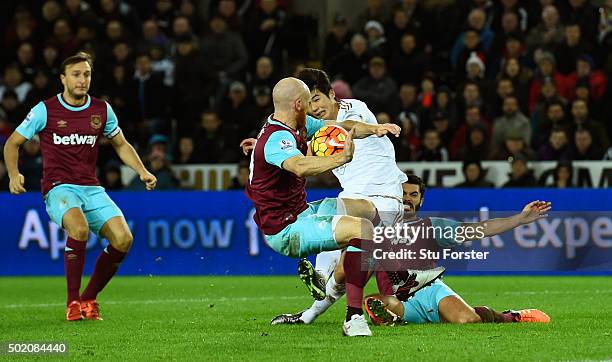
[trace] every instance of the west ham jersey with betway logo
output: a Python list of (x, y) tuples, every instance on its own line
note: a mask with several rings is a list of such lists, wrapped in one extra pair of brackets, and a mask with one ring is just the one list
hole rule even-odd
[(87, 101), (82, 107), (69, 106), (60, 94), (37, 104), (29, 113), (24, 121), (15, 130), (24, 137), (30, 140), (34, 135), (39, 134), (43, 161), (43, 176), (41, 183), (43, 196), (53, 187), (60, 184), (71, 184), (87, 186), (96, 186), (100, 184), (96, 176), (96, 165), (98, 153), (98, 137), (103, 136), (111, 138), (117, 135), (120, 131), (117, 118), (110, 105), (101, 100), (87, 96)]
[(307, 149), (306, 139), (312, 136), (318, 129), (324, 125), (323, 121), (309, 117), (306, 124), (306, 129), (299, 132), (276, 120), (271, 116), (260, 132), (251, 158), (249, 182), (246, 187), (247, 196), (253, 201), (256, 209), (254, 219), (259, 228), (267, 235), (275, 235), (288, 225), (296, 221), (298, 215), (307, 208), (305, 186), (305, 178), (296, 175), (282, 168), (282, 163), (287, 159), (301, 154), (305, 156)]

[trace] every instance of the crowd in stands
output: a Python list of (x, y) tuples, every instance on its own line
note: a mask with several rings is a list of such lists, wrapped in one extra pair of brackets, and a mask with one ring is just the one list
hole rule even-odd
[[(280, 77), (295, 74), (306, 65), (327, 70), (338, 98), (356, 98), (366, 102), (381, 123), (392, 122), (402, 126), (402, 135), (394, 140), (397, 161), (464, 161), (465, 187), (489, 187), (481, 160), (511, 160), (513, 171), (507, 186), (534, 186), (538, 183), (527, 168), (527, 161), (548, 160), (560, 162), (555, 173), (555, 186), (571, 186), (571, 161), (612, 159), (612, 107), (606, 106), (612, 99), (612, 87), (606, 83), (612, 74), (612, 0), (367, 0), (365, 8), (353, 19), (337, 13), (327, 34), (318, 34), (319, 24), (315, 15), (293, 13), (288, 0), (163, 0), (141, 1), (115, 0), (36, 0), (0, 2), (0, 146), (35, 104), (61, 91), (58, 69), (62, 60), (82, 49), (95, 57), (91, 95), (108, 100), (119, 118), (120, 127), (158, 178), (161, 189), (181, 187), (170, 169), (170, 164), (239, 163), (239, 170), (247, 169), (238, 145), (243, 138), (256, 136), (265, 118), (272, 112), (271, 90)], [(99, 174), (104, 186), (112, 190), (143, 187), (137, 182), (126, 186), (121, 183), (118, 160), (108, 140), (100, 139)], [(24, 146), (19, 161), (29, 190), (38, 190), (41, 171), (40, 147), (35, 138)], [(4, 165), (0, 160), (0, 189), (6, 191), (8, 182)], [(244, 182), (243, 170), (233, 183), (239, 189)]]

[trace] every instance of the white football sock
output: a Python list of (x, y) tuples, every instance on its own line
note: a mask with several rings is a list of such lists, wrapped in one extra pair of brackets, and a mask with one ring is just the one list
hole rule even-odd
[(337, 283), (333, 275), (329, 279), (326, 285), (326, 295), (324, 300), (318, 301), (314, 301), (311, 307), (303, 312), (300, 318), (304, 323), (309, 324), (313, 322), (317, 317), (325, 312), (330, 307), (339, 299), (344, 295), (345, 291), (345, 284), (343, 283), (341, 284)]
[(319, 271), (324, 275), (326, 279), (330, 279), (330, 275), (332, 274), (336, 267), (340, 259), (341, 255), (341, 250), (336, 250), (332, 251), (328, 251), (317, 254), (316, 259), (315, 266), (315, 270)]

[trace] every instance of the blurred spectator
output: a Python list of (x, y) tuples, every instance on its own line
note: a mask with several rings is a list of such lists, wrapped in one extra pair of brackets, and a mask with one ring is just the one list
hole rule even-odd
[(270, 57), (276, 62), (280, 61), (283, 37), (283, 29), (286, 18), (286, 12), (279, 8), (276, 0), (261, 0), (258, 6), (250, 17), (250, 20), (246, 26), (244, 35), (245, 40), (251, 59), (257, 59), (264, 55)]
[(370, 20), (365, 24), (364, 31), (367, 36), (368, 48), (371, 54), (376, 56), (387, 57), (389, 51), (387, 41), (385, 37), (383, 25), (379, 22), (375, 20)]
[(448, 150), (451, 144), (453, 133), (453, 129), (450, 125), (448, 117), (444, 113), (438, 112), (433, 114), (431, 118), (433, 129), (436, 130), (440, 138), (443, 147)]
[(503, 109), (503, 105), (506, 98), (510, 96), (515, 96), (518, 106), (520, 107), (519, 99), (515, 95), (515, 91), (514, 84), (509, 78), (503, 77), (497, 80), (496, 91), (491, 102), (491, 110), (488, 115), (490, 118), (494, 118), (499, 117), (504, 113)]
[(276, 73), (275, 67), (271, 57), (263, 56), (258, 59), (256, 63), (255, 72), (251, 79), (249, 83), (249, 87), (252, 91), (256, 87), (264, 86), (273, 89), (273, 88), (279, 79)]
[(559, 129), (565, 129), (568, 125), (568, 121), (565, 112), (565, 105), (559, 101), (553, 101), (546, 104), (544, 112), (545, 112), (545, 116), (540, 118), (536, 123), (532, 121), (533, 137), (533, 144), (537, 147), (545, 143), (549, 140), (549, 136), (552, 130)]
[(555, 160), (563, 160), (569, 158), (569, 147), (567, 133), (561, 128), (555, 128), (550, 134), (548, 139), (548, 143), (541, 146), (538, 152), (538, 160), (544, 161)]
[[(421, 24), (418, 18), (420, 14), (415, 14), (414, 10), (420, 10), (418, 9), (413, 9), (413, 11), (407, 10), (401, 7), (397, 7), (393, 12), (391, 21), (387, 24), (385, 33), (387, 38), (388, 50), (392, 53), (399, 50), (401, 39), (404, 35), (409, 33), (413, 35), (415, 39), (415, 44), (417, 44), (419, 48), (423, 47), (423, 35), (421, 29)], [(419, 4), (414, 4), (415, 8)], [(417, 1), (410, 0), (414, 3)]]
[(2, 101), (7, 91), (12, 91), (16, 94), (17, 98), (20, 103), (24, 101), (26, 97), (29, 90), (31, 89), (32, 85), (28, 82), (23, 79), (23, 76), (17, 64), (13, 64), (6, 67), (4, 71), (3, 81), (0, 86), (0, 101)]
[(400, 87), (399, 94), (399, 109), (397, 114), (404, 113), (408, 117), (412, 119), (415, 125), (417, 133), (422, 127), (423, 120), (421, 119), (422, 114), (421, 109), (418, 103), (417, 92), (416, 86), (412, 84), (404, 84)]
[(17, 126), (25, 118), (27, 111), (20, 103), (15, 92), (11, 90), (7, 90), (9, 91), (5, 91), (1, 102), (0, 103), (0, 108), (6, 113), (6, 118), (13, 126)]
[(221, 16), (225, 19), (229, 29), (232, 31), (239, 33), (242, 31), (242, 20), (238, 12), (236, 0), (220, 0), (218, 5), (217, 12)]
[(566, 23), (576, 23), (580, 28), (586, 42), (593, 45), (597, 40), (599, 18), (597, 9), (592, 5), (590, 4), (590, 0), (569, 0), (567, 3), (567, 7), (564, 12), (565, 16), (564, 21)]
[(588, 54), (591, 48), (582, 37), (581, 32), (581, 27), (577, 24), (568, 24), (565, 28), (564, 40), (560, 45), (556, 47), (555, 53), (555, 58), (557, 62), (557, 68), (562, 74), (567, 75), (575, 69), (577, 59), (584, 54)]
[(148, 54), (140, 54), (136, 59), (136, 69), (134, 73), (135, 87), (135, 95), (130, 98), (137, 100), (138, 119), (143, 122), (150, 134), (157, 133), (165, 133), (169, 131), (168, 119), (169, 117), (168, 107), (169, 92), (163, 82), (163, 74), (155, 72), (153, 72), (150, 59)]
[[(159, 149), (152, 148), (146, 156), (145, 165), (150, 172), (157, 177), (157, 183), (156, 190), (174, 190), (179, 188), (180, 184), (170, 167), (170, 161), (168, 160), (166, 152)], [(145, 190), (145, 184), (141, 181), (137, 175), (127, 187), (127, 188), (134, 191), (141, 191)]]
[(212, 66), (213, 70), (217, 73), (220, 79), (237, 79), (241, 78), (248, 59), (246, 48), (240, 35), (227, 30), (227, 25), (224, 18), (219, 15), (214, 15), (209, 22), (211, 33), (204, 37), (202, 43), (203, 53), (207, 60)]
[(142, 29), (143, 38), (141, 40), (139, 46), (139, 51), (144, 51), (148, 49), (153, 46), (159, 46), (164, 48), (168, 46), (169, 41), (165, 34), (160, 31), (157, 23), (154, 20), (150, 19), (143, 22)]
[(592, 129), (588, 128), (580, 128), (576, 130), (574, 137), (574, 144), (570, 153), (571, 159), (574, 160), (602, 160), (604, 153), (604, 148), (594, 142), (594, 138)]
[(372, 112), (392, 112), (394, 105), (394, 97), (397, 93), (397, 86), (394, 80), (386, 74), (386, 67), (384, 59), (380, 57), (373, 57), (369, 64), (369, 76), (363, 78), (356, 83), (352, 88), (355, 98), (359, 99), (366, 103)]
[(495, 35), (493, 43), (489, 52), (491, 56), (490, 58), (498, 62), (501, 58), (507, 41), (511, 36), (522, 36), (522, 31), (520, 27), (519, 20), (517, 13), (509, 11), (502, 14), (501, 23), (501, 29), (495, 31)]
[[(100, 5), (102, 21), (103, 23), (107, 23), (110, 21), (115, 20), (126, 26), (132, 36), (139, 35), (140, 29), (140, 20), (135, 10), (126, 1), (120, 0), (100, 0)], [(158, 0), (157, 3), (163, 2), (162, 0)]]
[(390, 137), (395, 146), (396, 160), (399, 161), (412, 161), (416, 158), (418, 150), (421, 144), (421, 142), (418, 131), (416, 120), (408, 115), (404, 112), (401, 112), (398, 118), (398, 123), (402, 129), (401, 132), (400, 137)]
[(32, 82), (36, 70), (35, 68), (34, 49), (31, 43), (25, 42), (20, 44), (17, 50), (17, 63), (23, 76), (24, 81), (28, 82)]
[(46, 44), (43, 50), (43, 61), (42, 68), (46, 73), (50, 75), (51, 81), (54, 89), (60, 89), (59, 70), (60, 62), (59, 57), (58, 59), (59, 54), (56, 47), (52, 45)]
[(491, 182), (486, 180), (486, 170), (483, 169), (479, 161), (473, 160), (464, 161), (462, 169), (464, 176), (464, 181), (460, 183), (455, 185), (454, 187), (459, 188), (492, 188), (495, 186)]
[[(465, 111), (463, 122), (455, 132), (452, 140), (450, 149), (453, 159), (457, 159), (457, 151), (461, 148), (463, 148), (469, 136), (468, 131), (474, 126), (480, 124), (485, 131), (485, 139), (487, 144), (492, 132), (492, 127), (489, 121), (482, 117), (481, 112), (479, 107), (475, 105), (470, 105)], [(482, 157), (486, 157), (488, 153), (481, 156)]]
[(379, 124), (384, 124), (391, 123), (391, 118), (389, 114), (384, 112), (382, 112), (375, 115), (376, 119)]
[(522, 111), (526, 113), (528, 112), (528, 105), (529, 89), (531, 81), (531, 71), (523, 67), (516, 58), (509, 58), (503, 63), (502, 68), (501, 76), (510, 79), (513, 85), (514, 93), (517, 97)]
[(572, 182), (573, 176), (573, 169), (571, 161), (559, 161), (556, 166), (554, 170), (553, 177), (553, 183), (548, 185), (548, 187), (561, 188), (570, 188), (575, 187)]
[(35, 106), (39, 102), (49, 98), (57, 93), (60, 90), (52, 87), (49, 77), (50, 76), (40, 69), (36, 71), (33, 80), (33, 86), (28, 92), (25, 100), (23, 104), (25, 109), (30, 109)]
[(347, 18), (339, 14), (335, 16), (330, 32), (326, 36), (324, 42), (322, 62), (327, 68), (333, 58), (339, 55), (340, 53), (348, 51), (350, 47), (350, 40), (353, 34), (349, 29)]
[(349, 84), (342, 80), (336, 80), (331, 83), (332, 90), (333, 89), (337, 99), (339, 100), (344, 99), (349, 99), (353, 98), (352, 90)]
[(442, 84), (437, 90), (435, 96), (435, 102), (433, 107), (435, 112), (441, 113), (445, 115), (449, 121), (450, 125), (455, 125), (456, 119), (456, 112), (455, 105), (452, 92), (448, 86)]
[(567, 83), (566, 78), (555, 69), (555, 59), (553, 54), (549, 52), (542, 52), (538, 58), (537, 61), (538, 66), (530, 86), (529, 93), (529, 101), (528, 108), (530, 113), (534, 111), (537, 103), (540, 99), (543, 83), (547, 80), (553, 82), (557, 89), (557, 93), (567, 98)]
[[(468, 16), (468, 29), (457, 38), (452, 49), (451, 58), (453, 65), (460, 69), (464, 69), (465, 62), (458, 65), (461, 54), (464, 49), (470, 49), (475, 50), (478, 46), (478, 51), (487, 52), (490, 50), (494, 39), (494, 34), (487, 23), (486, 13), (483, 9), (477, 8), (472, 10), (471, 10)], [(466, 35), (470, 37), (466, 40)]]
[(200, 13), (196, 7), (193, 0), (182, 0), (178, 9), (175, 15), (184, 17), (188, 19), (195, 34), (199, 35), (203, 32), (205, 25), (203, 20), (200, 15)]
[(398, 48), (393, 50), (390, 59), (390, 71), (394, 79), (401, 84), (408, 83), (412, 83), (416, 84), (420, 82), (423, 75), (428, 65), (427, 66), (428, 59), (424, 52), (418, 49), (415, 35), (411, 33), (402, 34)]
[(239, 158), (239, 149), (238, 144), (239, 142), (226, 124), (221, 120), (216, 112), (210, 111), (204, 111), (201, 115), (199, 128), (196, 135), (199, 142), (198, 153), (201, 157), (202, 163), (227, 163), (236, 162)]
[(529, 119), (519, 110), (516, 96), (507, 96), (503, 102), (503, 115), (500, 117), (494, 120), (492, 142), (493, 149), (500, 146), (502, 142), (506, 139), (509, 133), (520, 134), (526, 145), (530, 144), (532, 131)]
[(494, 18), (492, 22), (492, 30), (496, 33), (503, 29), (504, 15), (510, 13), (515, 14), (519, 28), (518, 30), (522, 32), (526, 31), (528, 23), (528, 13), (524, 7), (519, 3), (519, 0), (501, 0), (500, 2), (496, 2), (497, 7), (494, 14), (495, 14)]
[(196, 164), (201, 162), (199, 155), (195, 148), (195, 144), (193, 138), (189, 136), (180, 137), (174, 160), (175, 160), (174, 164)]
[(511, 164), (511, 171), (509, 175), (509, 180), (502, 186), (505, 188), (515, 188), (534, 187), (538, 186), (532, 170), (528, 169), (526, 157), (525, 159), (523, 156), (519, 156), (512, 159)]
[(247, 160), (243, 160), (238, 163), (237, 170), (237, 176), (233, 177), (231, 183), (229, 187), (230, 190), (244, 190), (247, 183), (249, 179), (249, 174), (250, 172), (249, 167), (249, 163)]
[(41, 32), (43, 34), (49, 34), (49, 35), (53, 33), (53, 27), (55, 23), (62, 15), (62, 9), (58, 1), (52, 0), (48, 0), (42, 5), (41, 12), (42, 17)]
[(70, 25), (67, 20), (63, 18), (60, 18), (55, 21), (53, 28), (53, 35), (52, 39), (57, 46), (59, 51), (59, 55), (62, 60), (76, 53), (77, 49), (77, 43), (73, 31), (70, 27)]
[(272, 89), (266, 86), (258, 86), (253, 89), (253, 96), (255, 103), (255, 110), (253, 120), (254, 124), (258, 125), (255, 129), (257, 133), (267, 117), (272, 114), (274, 109), (272, 101)]
[(164, 74), (164, 85), (168, 87), (174, 87), (174, 62), (169, 59), (167, 55), (163, 46), (159, 45), (152, 45), (148, 50), (149, 57), (151, 61), (151, 67), (154, 72), (159, 72)]
[(457, 80), (465, 80), (467, 61), (474, 52), (483, 62), (487, 62), (486, 56), (486, 52), (483, 47), (478, 32), (472, 29), (468, 29), (462, 35), (463, 43), (462, 47), (458, 48), (458, 51), (452, 55), (451, 61), (455, 71), (455, 76)]
[(239, 139), (243, 139), (251, 136), (255, 136), (261, 126), (261, 122), (255, 116), (256, 110), (251, 100), (247, 95), (247, 89), (243, 82), (235, 81), (230, 84), (228, 95), (220, 104), (219, 111), (221, 118), (225, 120), (227, 124), (231, 125), (235, 130)]
[(197, 119), (202, 109), (206, 108), (210, 105), (212, 95), (216, 85), (216, 79), (212, 70), (209, 66), (208, 62), (205, 62), (197, 46), (190, 37), (184, 37), (179, 39), (175, 64), (174, 115), (178, 119), (179, 129), (179, 133), (183, 134), (194, 128), (193, 120)]
[(523, 156), (526, 160), (531, 161), (536, 160), (536, 154), (525, 142), (523, 136), (519, 133), (513, 130), (512, 130), (507, 133), (503, 144), (498, 147), (491, 156), (490, 159), (497, 160), (507, 160), (512, 159), (519, 156), (519, 155)]
[(461, 116), (465, 115), (467, 108), (473, 107), (484, 108), (485, 106), (484, 102), (481, 95), (481, 91), (477, 83), (472, 82), (468, 80), (457, 93), (461, 93), (461, 98), (457, 100), (457, 114)]
[[(111, 161), (106, 164), (103, 170), (103, 175), (101, 179), (102, 186), (107, 190), (113, 191), (117, 191), (122, 190), (124, 186), (121, 178), (120, 163), (116, 161)], [(138, 179), (138, 177), (135, 178)]]
[(563, 41), (564, 37), (564, 30), (562, 25), (559, 20), (559, 13), (556, 7), (552, 5), (547, 5), (542, 9), (541, 16), (541, 22), (530, 30), (526, 40), (526, 44), (529, 50), (532, 52), (536, 49), (544, 49), (548, 51), (553, 51), (557, 45)]
[[(138, 108), (136, 95), (138, 95), (135, 80), (127, 75), (126, 65), (117, 65), (112, 68), (112, 75), (105, 80), (102, 96), (108, 100), (121, 123), (121, 127), (127, 138), (131, 140), (133, 136), (136, 137), (137, 127), (141, 125), (143, 119), (137, 117)], [(141, 135), (142, 138), (135, 143), (145, 144), (148, 139), (148, 135)]]
[(389, 18), (389, 9), (384, 5), (386, 5), (385, 1), (381, 0), (367, 0), (366, 7), (363, 11), (358, 14), (355, 24), (355, 29), (363, 29), (368, 21), (374, 20), (382, 24), (386, 23)]
[(429, 162), (434, 161), (438, 161), (445, 162), (449, 160), (449, 157), (447, 149), (444, 146), (441, 141), (440, 136), (437, 131), (433, 129), (430, 129), (425, 132), (423, 139), (422, 146), (419, 152), (417, 157), (417, 161), (425, 161)]
[(19, 170), (26, 180), (24, 186), (26, 190), (31, 191), (41, 190), (41, 182), (43, 170), (43, 162), (41, 152), (40, 141), (38, 136), (36, 136), (24, 143), (22, 152), (19, 159)]
[(484, 125), (480, 123), (476, 123), (465, 132), (464, 146), (458, 149), (454, 153), (453, 160), (486, 160), (490, 152), (490, 148), (488, 142), (488, 137), (487, 130)]
[(599, 150), (600, 147), (603, 151), (610, 147), (610, 142), (605, 129), (599, 122), (590, 118), (589, 110), (585, 101), (583, 100), (575, 100), (572, 104), (571, 112), (573, 119), (570, 125), (570, 134), (578, 133), (576, 131), (582, 128), (588, 128), (591, 132), (591, 136), (595, 138), (592, 140), (595, 144), (595, 148)]
[(349, 50), (341, 52), (330, 61), (328, 70), (330, 77), (334, 78), (337, 76), (352, 85), (363, 77), (367, 75), (368, 64), (371, 56), (368, 51), (366, 39), (363, 35), (357, 33), (352, 36)]
[[(591, 56), (584, 54), (577, 59), (575, 71), (571, 73), (567, 76), (567, 85), (568, 89), (575, 89), (578, 82), (583, 81), (588, 85), (590, 92), (589, 93), (593, 100), (600, 100), (604, 95), (607, 83), (606, 77), (603, 72), (594, 69), (594, 63)], [(574, 98), (575, 94), (571, 94), (569, 98)]]

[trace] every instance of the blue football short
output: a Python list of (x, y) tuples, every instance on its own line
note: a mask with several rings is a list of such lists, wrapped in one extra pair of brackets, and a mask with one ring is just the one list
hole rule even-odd
[(83, 212), (89, 225), (90, 230), (98, 235), (104, 224), (110, 219), (117, 216), (123, 216), (122, 212), (107, 194), (102, 186), (85, 186), (69, 184), (62, 184), (52, 188), (47, 194), (45, 198), (46, 210), (52, 221), (63, 227), (62, 222), (64, 214), (71, 208), (80, 208)]
[(439, 304), (442, 299), (448, 296), (458, 295), (441, 280), (437, 280), (429, 286), (420, 290), (411, 298), (404, 302), (403, 301), (404, 311), (403, 320), (410, 323), (440, 323), (439, 312)]
[(274, 250), (283, 255), (296, 258), (300, 258), (326, 251), (335, 250), (339, 248), (334, 236), (334, 230), (337, 222), (341, 215), (337, 215), (337, 211), (338, 207), (336, 198), (326, 198), (321, 200), (308, 203), (308, 208), (298, 215), (297, 220), (293, 223), (287, 226), (277, 234), (265, 236), (267, 244)]

